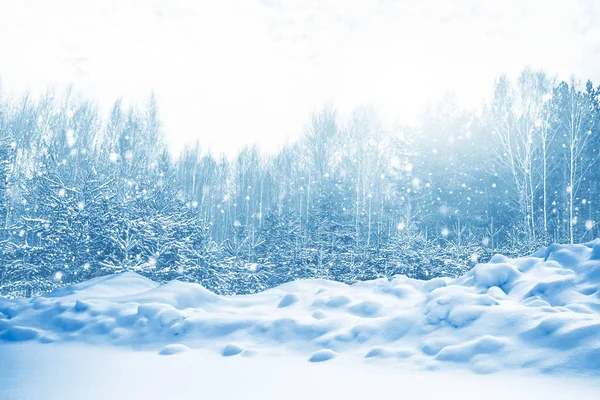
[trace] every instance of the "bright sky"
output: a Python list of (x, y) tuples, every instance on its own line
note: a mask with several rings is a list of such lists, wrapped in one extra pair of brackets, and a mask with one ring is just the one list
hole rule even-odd
[(176, 153), (186, 141), (200, 140), (205, 149), (233, 154), (244, 144), (257, 143), (271, 152), (300, 134), (312, 111), (327, 103), (333, 104), (343, 116), (361, 104), (372, 104), (387, 124), (413, 121), (421, 108), (447, 91), (454, 91), (462, 105), (475, 108), (491, 91), (495, 79), (502, 73), (514, 74), (527, 64), (566, 79), (571, 75), (600, 82), (600, 2), (593, 0), (502, 0), (488, 1), (470, 0), (360, 1), (338, 0), (146, 0), (0, 0), (0, 76), (4, 88), (18, 93), (28, 88), (35, 93), (49, 86), (61, 88), (72, 83), (77, 90), (106, 108), (118, 97), (143, 104), (152, 90), (157, 95), (169, 144)]

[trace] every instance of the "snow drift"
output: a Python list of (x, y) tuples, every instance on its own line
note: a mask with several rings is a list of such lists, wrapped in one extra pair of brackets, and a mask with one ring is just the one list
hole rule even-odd
[(349, 285), (323, 280), (304, 280), (285, 284), (258, 294), (242, 296), (218, 296), (198, 285), (174, 281), (161, 286), (134, 273), (107, 276), (59, 289), (48, 295), (28, 300), (0, 299), (0, 339), (4, 341), (76, 342), (123, 345), (170, 355), (196, 348), (211, 349), (226, 357), (248, 356), (286, 351), (304, 354), (307, 361), (323, 363), (345, 353), (383, 362), (407, 363), (427, 370), (450, 365), (465, 365), (479, 374), (514, 368), (533, 368), (543, 372), (566, 371), (600, 372), (600, 240), (581, 245), (552, 245), (529, 257), (510, 259), (497, 254), (489, 263), (476, 265), (470, 272), (457, 279), (443, 278), (422, 281), (399, 276)]

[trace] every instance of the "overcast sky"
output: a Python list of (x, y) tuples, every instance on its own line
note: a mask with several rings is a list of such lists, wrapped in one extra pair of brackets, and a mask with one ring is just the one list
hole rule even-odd
[(232, 154), (245, 143), (258, 143), (270, 152), (299, 135), (311, 112), (326, 103), (334, 104), (343, 116), (360, 104), (372, 104), (388, 124), (413, 121), (421, 108), (447, 91), (454, 91), (462, 105), (475, 108), (491, 91), (495, 79), (502, 73), (514, 74), (528, 64), (567, 80), (571, 74), (600, 83), (600, 9), (595, 0), (398, 1), (300, 0), (206, 0), (0, 0), (0, 76), (4, 88), (16, 92), (28, 89), (36, 93), (49, 85), (60, 88), (72, 83), (77, 90), (106, 108), (118, 97), (143, 104), (152, 89), (158, 98), (169, 144), (176, 153), (186, 141), (199, 140), (206, 149)]

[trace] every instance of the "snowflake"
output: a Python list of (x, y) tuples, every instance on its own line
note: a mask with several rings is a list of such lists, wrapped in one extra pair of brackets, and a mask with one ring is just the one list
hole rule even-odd
[(255, 263), (249, 263), (247, 264), (246, 265), (246, 269), (247, 269), (252, 272), (255, 272), (257, 269), (257, 264)]
[(76, 143), (75, 134), (73, 130), (74, 129), (69, 129), (66, 134), (67, 145), (72, 148), (75, 144)]
[(593, 228), (594, 224), (595, 223), (591, 220), (587, 220), (585, 223), (585, 227), (587, 230), (591, 230)]

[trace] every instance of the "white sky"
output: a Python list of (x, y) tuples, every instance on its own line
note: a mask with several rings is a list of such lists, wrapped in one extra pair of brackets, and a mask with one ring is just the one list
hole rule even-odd
[(372, 104), (388, 124), (413, 121), (423, 105), (452, 90), (464, 106), (475, 107), (491, 92), (495, 79), (503, 72), (514, 74), (526, 65), (543, 69), (566, 80), (571, 74), (600, 83), (600, 21), (600, 2), (593, 0), (400, 1), (298, 0), (195, 0), (0, 0), (0, 78), (5, 89), (18, 93), (26, 89), (37, 92), (51, 86), (60, 88), (72, 83), (76, 89), (106, 109), (118, 97), (143, 104), (152, 89), (157, 96), (170, 147), (177, 153), (186, 141), (200, 140), (205, 149), (232, 154), (244, 144), (257, 143), (271, 152), (300, 134), (311, 112), (329, 101), (344, 115), (360, 104)]

